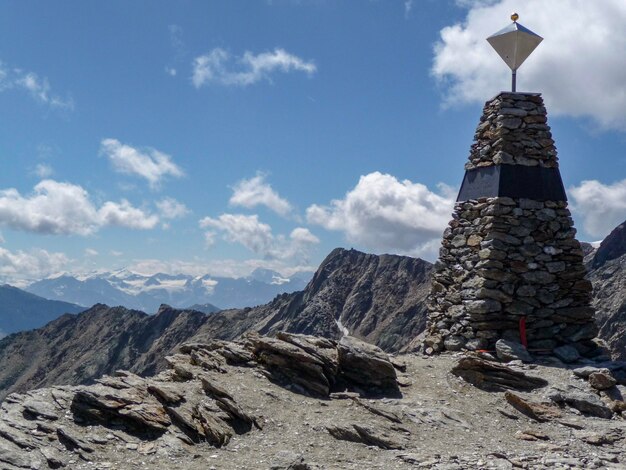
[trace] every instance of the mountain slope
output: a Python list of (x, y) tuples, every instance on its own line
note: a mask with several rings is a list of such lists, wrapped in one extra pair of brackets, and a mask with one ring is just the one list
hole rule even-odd
[(74, 304), (46, 299), (9, 285), (2, 285), (0, 288), (0, 336), (16, 332), (40, 327), (53, 320), (65, 313), (77, 313), (85, 309), (84, 308)]
[(391, 255), (372, 255), (353, 250), (336, 249), (324, 260), (304, 292), (300, 295), (295, 295), (287, 305), (260, 323), (259, 331), (265, 335), (279, 331), (298, 332), (336, 338), (345, 333), (364, 339), (389, 351), (398, 351), (425, 328), (426, 313), (424, 302), (430, 286), (429, 276), (431, 264), (420, 259)]
[(194, 334), (197, 329), (205, 320), (206, 316), (200, 312), (176, 310), (164, 306), (155, 316), (121, 307), (110, 308), (105, 305), (99, 304), (78, 315), (65, 314), (42, 328), (9, 336), (0, 341), (0, 400), (10, 391), (37, 388), (50, 384), (77, 383), (89, 383), (95, 378), (103, 374), (110, 374), (121, 367), (143, 374), (152, 374), (162, 365), (159, 361), (173, 348)]
[(607, 341), (615, 358), (626, 361), (626, 221), (614, 230), (601, 244), (590, 263), (592, 268), (588, 276), (594, 286), (594, 306), (596, 310), (596, 317), (600, 331), (599, 336)]

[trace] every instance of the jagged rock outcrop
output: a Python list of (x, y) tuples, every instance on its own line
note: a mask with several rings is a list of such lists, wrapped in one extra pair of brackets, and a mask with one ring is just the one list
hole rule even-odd
[[(0, 466), (3, 470), (63, 468), (71, 470), (133, 468), (197, 470), (215, 468), (228, 470), (251, 468), (283, 470), (336, 468), (361, 469), (366, 461), (368, 468), (403, 469), (458, 469), (473, 468), (500, 469), (623, 468), (626, 458), (623, 449), (626, 427), (620, 407), (610, 408), (604, 402), (609, 394), (595, 390), (586, 378), (602, 369), (615, 370), (626, 367), (624, 363), (600, 363), (589, 361), (573, 375), (566, 365), (533, 365), (532, 374), (549, 385), (529, 392), (486, 392), (450, 374), (459, 358), (407, 355), (393, 359), (350, 338), (350, 348), (360, 350), (361, 360), (345, 363), (337, 342), (325, 338), (281, 333), (272, 338), (249, 334), (237, 342), (186, 343), (165, 360), (169, 368), (148, 379), (123, 370), (97, 379), (93, 385), (61, 386), (9, 395), (0, 407)], [(405, 364), (396, 372), (401, 393), (371, 398), (364, 389), (364, 379), (380, 364), (385, 370), (391, 362)], [(292, 382), (296, 368), (309, 371), (312, 363), (335, 381), (328, 395)], [(496, 359), (485, 354), (475, 367), (502, 372)], [(510, 363), (507, 374), (520, 377), (529, 366)], [(355, 383), (340, 372), (351, 366)], [(625, 403), (616, 396), (614, 403)]]

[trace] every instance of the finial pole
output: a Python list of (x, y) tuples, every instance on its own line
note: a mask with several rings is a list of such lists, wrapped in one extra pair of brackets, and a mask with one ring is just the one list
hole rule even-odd
[(510, 18), (513, 22), (508, 26), (487, 38), (487, 40), (509, 67), (512, 72), (511, 86), (512, 92), (516, 92), (516, 78), (517, 70), (542, 40), (542, 38), (517, 22), (520, 16), (516, 13), (513, 13)]
[[(516, 74), (517, 70), (513, 68), (512, 73), (512, 92), (516, 93)], [(515, 25), (516, 23), (517, 25), (517, 19), (518, 21), (519, 17), (518, 13), (515, 12), (511, 14), (511, 19)]]

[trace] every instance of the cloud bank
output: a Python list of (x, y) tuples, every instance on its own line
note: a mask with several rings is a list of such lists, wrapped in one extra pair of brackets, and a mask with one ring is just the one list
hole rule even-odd
[(605, 0), (598, 2), (579, 0), (525, 0), (522, 5), (516, 0), (483, 1), (477, 0), (464, 0), (458, 4), (468, 9), (464, 22), (444, 27), (440, 33), (440, 39), (435, 46), (431, 72), (443, 89), (445, 105), (468, 102), (483, 102), (501, 90), (510, 89), (510, 71), (485, 39), (508, 23), (511, 11), (520, 13), (520, 23), (542, 36), (544, 40), (520, 69), (518, 76), (518, 90), (542, 92), (550, 112), (559, 115), (589, 118), (601, 129), (626, 131), (626, 66), (623, 58), (626, 54), (626, 3), (622, 0)]
[(326, 229), (343, 232), (348, 241), (377, 252), (388, 252), (433, 258), (439, 246), (443, 230), (451, 217), (454, 199), (451, 189), (442, 185), (439, 194), (431, 191), (424, 185), (406, 180), (400, 181), (391, 175), (375, 172), (361, 177), (356, 186), (346, 194), (343, 199), (332, 200), (328, 206), (312, 205), (306, 211), (308, 223), (320, 225)]
[(66, 266), (69, 260), (64, 253), (52, 253), (42, 249), (36, 249), (26, 252), (21, 250), (13, 251), (0, 247), (0, 278), (5, 278), (16, 284), (20, 284), (18, 280), (33, 279), (40, 279), (60, 271)]
[(200, 227), (213, 229), (207, 233), (206, 240), (209, 245), (215, 241), (215, 231), (220, 232), (224, 240), (231, 243), (238, 243), (254, 253), (267, 259), (284, 260), (290, 259), (300, 262), (308, 262), (309, 251), (313, 246), (319, 243), (319, 239), (306, 228), (300, 227), (293, 230), (288, 236), (280, 235), (274, 236), (271, 226), (260, 221), (257, 215), (229, 214), (223, 214), (216, 218), (206, 217), (200, 220)]
[(16, 230), (45, 234), (64, 235), (89, 235), (106, 226), (116, 226), (134, 229), (152, 229), (158, 222), (158, 217), (133, 206), (128, 201), (123, 199), (119, 202), (106, 201), (98, 208), (92, 201), (87, 191), (80, 186), (48, 179), (42, 181), (35, 186), (31, 195), (23, 196), (14, 188), (0, 190), (0, 225)]
[(587, 233), (599, 239), (606, 237), (614, 228), (626, 220), (626, 179), (607, 185), (595, 180), (584, 181), (578, 186), (571, 187), (567, 190), (572, 199), (572, 213), (582, 218), (582, 226)]

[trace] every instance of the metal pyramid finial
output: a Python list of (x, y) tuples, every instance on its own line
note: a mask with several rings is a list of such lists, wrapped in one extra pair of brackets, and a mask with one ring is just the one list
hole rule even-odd
[(505, 62), (512, 69), (512, 91), (516, 92), (516, 71), (540, 43), (543, 38), (518, 23), (519, 16), (516, 12), (510, 16), (513, 23), (487, 38), (487, 40)]

